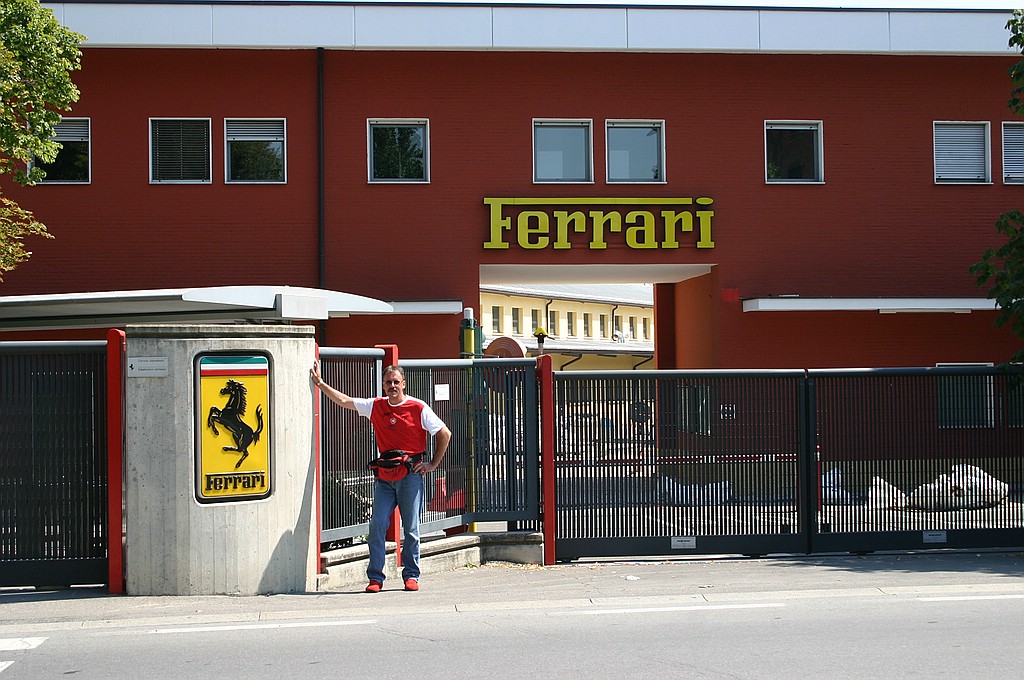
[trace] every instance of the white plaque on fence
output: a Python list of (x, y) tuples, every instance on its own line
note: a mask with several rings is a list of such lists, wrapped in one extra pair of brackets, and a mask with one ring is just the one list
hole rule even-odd
[(673, 536), (671, 539), (671, 549), (676, 550), (696, 550), (696, 536)]
[(947, 531), (925, 531), (923, 534), (923, 543), (947, 543)]
[(446, 401), (450, 399), (450, 384), (436, 384), (434, 387), (434, 401)]

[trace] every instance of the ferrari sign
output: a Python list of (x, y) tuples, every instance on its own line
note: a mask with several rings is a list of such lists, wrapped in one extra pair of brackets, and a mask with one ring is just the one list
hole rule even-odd
[(268, 357), (261, 355), (204, 355), (197, 358), (196, 372), (197, 388), (197, 446), (195, 466), (196, 499), (202, 503), (260, 499), (268, 497), (271, 493), (270, 416), (270, 382)]

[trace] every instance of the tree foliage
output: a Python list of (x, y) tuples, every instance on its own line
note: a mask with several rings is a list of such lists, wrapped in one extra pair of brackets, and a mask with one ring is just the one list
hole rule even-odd
[[(39, 181), (46, 173), (30, 164), (36, 160), (49, 163), (54, 161), (61, 146), (53, 139), (54, 128), (61, 119), (60, 112), (69, 110), (71, 104), (78, 100), (79, 92), (71, 78), (71, 72), (80, 69), (81, 52), (78, 48), (84, 37), (61, 26), (50, 10), (42, 7), (37, 0), (0, 0), (0, 175), (10, 175), (17, 184), (29, 185)], [(49, 236), (46, 229), (32, 214), (8, 198), (0, 196), (0, 277), (30, 256), (23, 246), (23, 237), (33, 235)]]
[[(987, 296), (996, 301), (999, 311), (995, 324), (1000, 327), (1008, 325), (1016, 336), (1024, 339), (1024, 213), (1013, 210), (1000, 215), (995, 225), (996, 229), (1006, 240), (1002, 245), (987, 249), (979, 262), (970, 267), (970, 272), (975, 275), (978, 286), (988, 286)], [(1024, 115), (1024, 59), (1010, 67), (1009, 75), (1014, 86), (1008, 106), (1016, 115)], [(1006, 27), (1011, 33), (1008, 43), (1024, 54), (1024, 10), (1014, 10), (1012, 18), (1008, 21)], [(1024, 348), (1013, 354), (1012, 362), (1024, 362)]]

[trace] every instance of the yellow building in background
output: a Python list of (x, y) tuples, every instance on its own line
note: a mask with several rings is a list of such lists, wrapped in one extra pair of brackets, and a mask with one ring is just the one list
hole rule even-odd
[(483, 347), (485, 356), (537, 356), (539, 347), (536, 333), (541, 328), (545, 334), (542, 352), (552, 355), (554, 370), (629, 370), (653, 368), (654, 336), (653, 287), (649, 284), (541, 284), (537, 285), (489, 285), (480, 287), (480, 325), (484, 335)]

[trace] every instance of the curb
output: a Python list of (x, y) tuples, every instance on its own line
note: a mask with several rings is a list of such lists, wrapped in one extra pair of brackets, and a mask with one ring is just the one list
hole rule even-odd
[[(421, 544), (421, 573), (428, 574), (450, 571), (461, 567), (479, 565), (493, 560), (518, 564), (543, 564), (543, 535), (538, 532), (474, 532), (432, 539), (424, 539)], [(366, 581), (366, 570), (369, 557), (368, 546), (363, 544), (327, 552), (321, 555), (321, 571), (317, 579), (317, 592), (327, 592), (343, 589)], [(385, 574), (387, 578), (400, 579), (400, 569), (395, 566), (395, 544), (389, 541), (386, 545)]]

